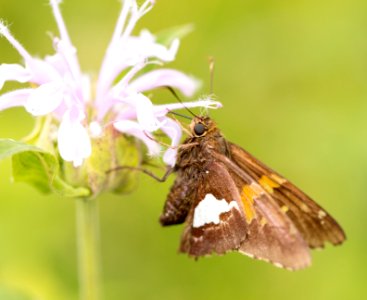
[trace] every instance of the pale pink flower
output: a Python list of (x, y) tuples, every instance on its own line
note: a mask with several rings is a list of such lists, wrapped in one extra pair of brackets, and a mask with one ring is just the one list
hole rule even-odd
[[(138, 72), (142, 70), (149, 64), (161, 65), (174, 60), (179, 46), (179, 39), (174, 40), (169, 47), (156, 43), (155, 36), (145, 29), (137, 37), (131, 34), (138, 20), (153, 7), (154, 1), (146, 1), (139, 7), (135, 0), (124, 0), (120, 14), (112, 38), (105, 54), (96, 84), (92, 85), (90, 75), (81, 72), (76, 50), (71, 41), (59, 9), (60, 0), (51, 0), (50, 4), (59, 30), (59, 37), (53, 37), (55, 53), (42, 59), (32, 56), (13, 36), (5, 25), (0, 22), (0, 32), (18, 52), (24, 60), (24, 65), (16, 64), (0, 64), (0, 90), (6, 81), (35, 84), (36, 88), (22, 88), (5, 93), (0, 96), (0, 110), (22, 105), (30, 114), (37, 117), (51, 114), (59, 123), (57, 134), (58, 150), (63, 160), (72, 162), (76, 167), (81, 165), (84, 159), (91, 155), (91, 138), (101, 137), (105, 126), (112, 124), (119, 131), (136, 137), (145, 143), (150, 155), (160, 155), (161, 146), (147, 136), (160, 128), (171, 140), (172, 148), (168, 149), (162, 158), (166, 164), (173, 165), (175, 161), (175, 148), (181, 139), (181, 128), (176, 122), (166, 116), (169, 111), (185, 107), (219, 108), (221, 104), (208, 98), (203, 100), (181, 104), (154, 105), (144, 92), (161, 86), (170, 86), (179, 90), (186, 96), (192, 96), (199, 84), (194, 78), (174, 69), (156, 69), (137, 76)], [(116, 82), (122, 71), (124, 76)], [(91, 86), (97, 86), (93, 91)]]

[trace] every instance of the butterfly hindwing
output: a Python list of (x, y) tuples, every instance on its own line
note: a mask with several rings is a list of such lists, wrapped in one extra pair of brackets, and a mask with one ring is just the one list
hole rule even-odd
[[(179, 224), (183, 223), (185, 221), (192, 204), (194, 197), (195, 192), (199, 183), (193, 178), (189, 172), (180, 171), (167, 197), (164, 207), (163, 211), (160, 217), (160, 223), (164, 226)], [(186, 184), (190, 180), (191, 184)]]

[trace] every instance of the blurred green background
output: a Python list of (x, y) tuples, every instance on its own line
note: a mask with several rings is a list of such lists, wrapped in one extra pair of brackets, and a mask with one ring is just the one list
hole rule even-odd
[[(361, 299), (367, 294), (367, 236), (365, 231), (367, 224), (367, 2), (363, 0), (284, 1), (268, 0), (225, 0), (184, 1), (158, 0), (155, 8), (139, 24), (138, 29), (146, 27), (155, 32), (175, 25), (194, 23), (196, 28), (183, 42), (176, 61), (170, 65), (201, 78), (204, 83), (201, 94), (209, 91), (208, 55), (216, 57), (215, 92), (225, 108), (212, 113), (227, 138), (241, 145), (302, 188), (330, 212), (344, 227), (349, 240), (341, 247), (328, 247), (323, 251), (313, 251), (313, 267), (297, 272), (288, 272), (234, 253), (221, 257), (206, 258), (195, 261), (177, 253), (182, 226), (161, 229), (157, 221), (172, 180), (162, 185), (143, 175), (138, 191), (125, 197), (106, 195), (100, 199), (104, 291), (106, 300), (131, 299)], [(75, 203), (69, 199), (41, 195), (30, 186), (11, 183), (10, 160), (0, 161), (0, 299), (77, 299), (76, 243), (75, 238)], [(119, 1), (65, 0), (62, 9), (72, 40), (77, 47), (83, 70), (96, 74), (120, 8)], [(47, 0), (0, 0), (0, 17), (9, 23), (14, 34), (32, 54), (43, 56), (53, 52), (48, 32), (58, 33)], [(0, 112), (0, 137), (20, 138), (28, 133), (34, 121), (21, 108)], [(3, 37), (0, 41), (0, 63), (20, 62), (20, 57)], [(165, 93), (163, 102), (172, 102), (172, 97)]]

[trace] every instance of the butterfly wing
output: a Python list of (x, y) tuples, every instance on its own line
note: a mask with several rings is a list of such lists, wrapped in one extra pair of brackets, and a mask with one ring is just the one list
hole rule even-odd
[(186, 220), (186, 226), (181, 241), (180, 251), (195, 257), (209, 255), (213, 253), (223, 254), (229, 251), (238, 249), (245, 238), (247, 233), (247, 227), (241, 203), (239, 202), (240, 196), (235, 184), (223, 164), (212, 162), (202, 171), (197, 179), (199, 183), (197, 187), (194, 200)]
[(261, 185), (261, 186), (276, 203), (279, 208), (289, 217), (310, 248), (320, 248), (324, 246), (325, 242), (329, 242), (335, 245), (341, 244), (345, 239), (345, 234), (343, 230), (337, 222), (320, 206), (316, 203), (308, 196), (290, 182), (255, 158), (245, 150), (235, 144), (229, 143), (230, 152), (232, 161), (236, 163), (239, 167)]
[[(191, 207), (198, 184), (197, 180), (192, 180), (194, 176), (189, 172), (179, 171), (165, 203), (163, 211), (160, 217), (160, 222), (162, 226), (174, 225), (183, 223), (185, 220)], [(191, 182), (191, 184), (187, 184), (187, 182)]]
[(197, 190), (196, 198), (190, 211), (187, 219), (180, 250), (196, 257), (214, 253), (223, 254), (229, 251), (237, 250), (249, 256), (271, 262), (278, 266), (282, 266), (291, 269), (297, 269), (305, 267), (310, 264), (310, 256), (308, 247), (292, 223), (271, 198), (252, 178), (242, 171), (222, 154), (216, 153), (217, 158), (207, 166)]

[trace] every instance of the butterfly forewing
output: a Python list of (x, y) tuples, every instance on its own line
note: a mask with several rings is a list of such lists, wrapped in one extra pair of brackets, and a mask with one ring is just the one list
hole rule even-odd
[(228, 157), (218, 153), (213, 153), (215, 159), (224, 163), (232, 178), (236, 183), (237, 188), (241, 195), (241, 200), (244, 205), (244, 211), (248, 225), (247, 228), (247, 237), (240, 246), (239, 251), (251, 257), (271, 262), (275, 265), (294, 270), (304, 268), (310, 264), (311, 260), (307, 244), (291, 220), (261, 184), (253, 178), (250, 174), (239, 168), (237, 164)]
[(234, 144), (230, 143), (231, 158), (242, 170), (248, 173), (263, 186), (271, 197), (276, 201), (278, 205), (289, 217), (300, 232), (311, 248), (318, 248), (323, 247), (326, 241), (336, 245), (341, 243), (345, 240), (345, 236), (344, 232), (338, 223), (320, 206), (316, 203), (308, 196), (290, 182), (255, 158), (242, 148)]

